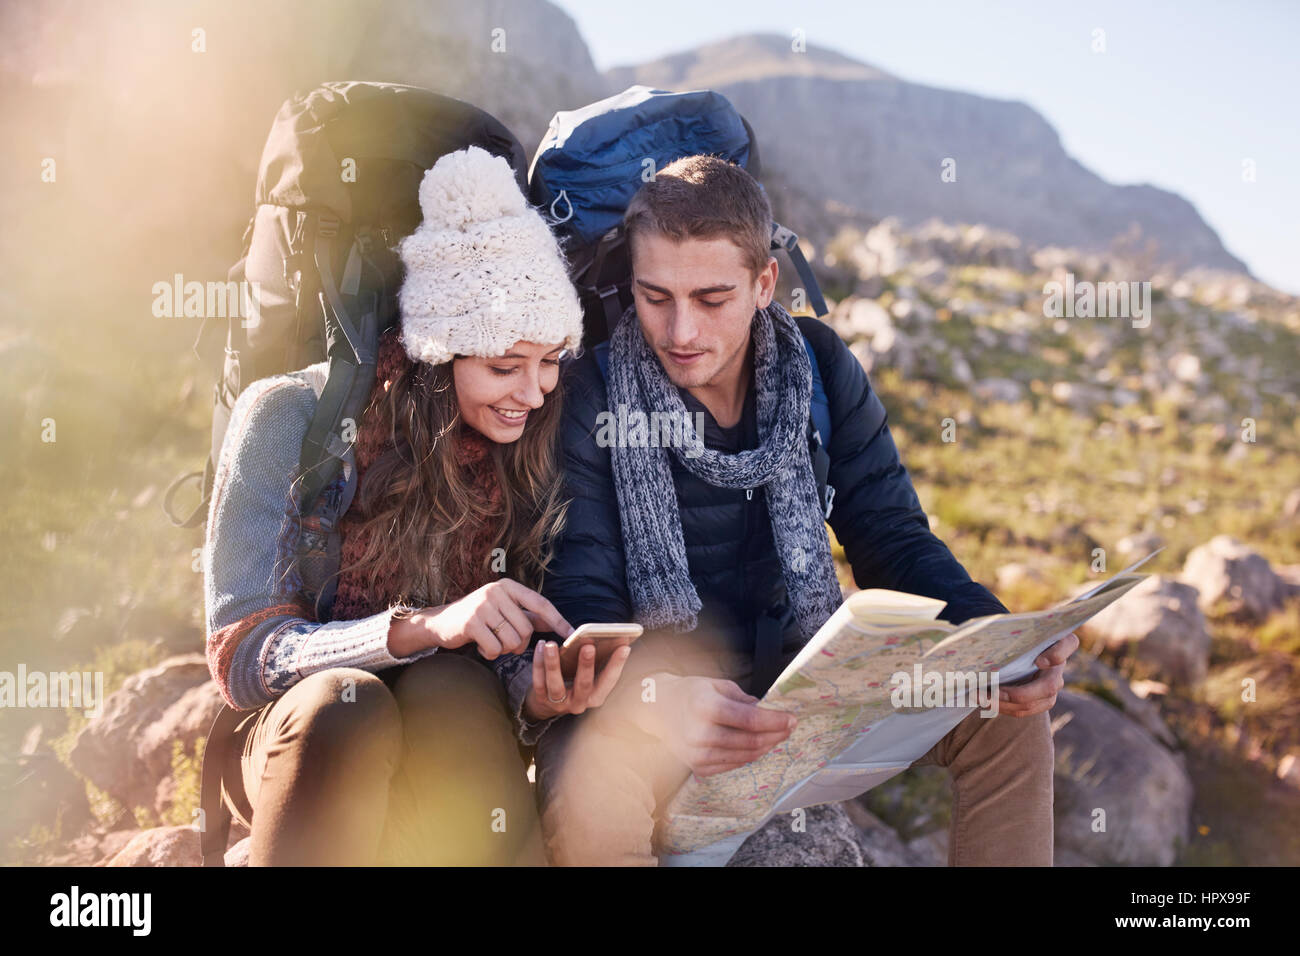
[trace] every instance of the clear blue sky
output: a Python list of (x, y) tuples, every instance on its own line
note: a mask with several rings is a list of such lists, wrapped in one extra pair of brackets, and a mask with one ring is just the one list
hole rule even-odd
[[(653, 3), (620, 3), (609, 0), (553, 0), (575, 20), (599, 69), (636, 63), (742, 33), (804, 30), (809, 44), (827, 47), (911, 81), (1029, 103), (1056, 128), (1068, 153), (1114, 184), (1148, 183), (1177, 192), (1192, 202), (1230, 250), (1263, 280), (1295, 294), (1300, 292), (1300, 0), (1065, 2), (1023, 0), (848, 2), (769, 0), (657, 0)], [(1106, 53), (1091, 50), (1094, 28), (1105, 30)], [(1242, 181), (1242, 161), (1255, 161), (1256, 182)]]

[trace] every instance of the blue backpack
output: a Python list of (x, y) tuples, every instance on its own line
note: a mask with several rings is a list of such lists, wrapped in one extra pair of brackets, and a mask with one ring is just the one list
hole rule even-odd
[[(552, 227), (561, 238), (584, 312), (584, 346), (592, 347), (603, 375), (607, 376), (608, 334), (632, 302), (630, 261), (621, 219), (630, 200), (652, 172), (684, 156), (714, 154), (742, 166), (757, 180), (762, 172), (752, 128), (724, 95), (707, 89), (676, 93), (634, 85), (623, 92), (576, 110), (556, 113), (533, 158), (529, 173), (529, 201), (549, 215)], [(808, 429), (809, 449), (824, 511), (829, 518), (835, 489), (828, 486), (831, 423), (828, 400), (814, 351), (805, 337), (804, 344), (812, 365), (813, 391)], [(771, 248), (786, 250), (816, 315), (825, 316), (828, 310), (814, 274), (797, 244), (797, 234), (773, 221)]]
[[(723, 94), (707, 90), (676, 93), (634, 85), (623, 92), (577, 110), (556, 113), (533, 158), (529, 172), (529, 201), (548, 215), (569, 259), (571, 276), (584, 308), (584, 345), (593, 346), (605, 339), (632, 300), (630, 263), (621, 219), (631, 198), (655, 171), (684, 156), (713, 154), (744, 167), (757, 181), (762, 174), (752, 129)], [(775, 221), (772, 226), (771, 250), (786, 249), (814, 312), (821, 317), (829, 312), (815, 277), (797, 244), (798, 235)]]

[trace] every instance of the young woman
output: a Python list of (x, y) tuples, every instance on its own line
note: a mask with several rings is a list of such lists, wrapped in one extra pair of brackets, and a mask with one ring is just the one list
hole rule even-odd
[[(517, 742), (530, 742), (550, 718), (602, 704), (620, 673), (626, 650), (596, 675), (589, 657), (566, 686), (551, 641), (526, 672), (520, 657), (536, 630), (565, 637), (572, 628), (537, 591), (564, 515), (556, 457), (559, 355), (581, 340), (581, 312), (557, 245), (544, 221), (526, 203), (505, 160), (472, 147), (443, 157), (426, 175), (419, 191), (425, 221), (399, 248), (407, 272), (399, 297), (402, 327), (381, 336), (374, 388), (340, 478), (322, 494), (311, 514), (299, 520), (296, 476), (300, 446), (325, 379), (324, 364), (251, 384), (235, 406), (218, 466), (204, 552), (209, 666), (228, 704), (249, 714), (238, 726), (223, 775), (227, 803), (252, 832), (250, 864), (543, 864), (534, 803)], [(530, 683), (517, 708), (509, 708), (502, 680)]]

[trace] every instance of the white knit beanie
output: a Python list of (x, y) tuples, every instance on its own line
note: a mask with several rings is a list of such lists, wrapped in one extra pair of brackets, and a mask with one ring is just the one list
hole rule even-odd
[(449, 361), (456, 355), (501, 356), (519, 340), (542, 344), (561, 343), (575, 351), (582, 338), (582, 310), (557, 242), (546, 222), (527, 203), (506, 160), (474, 145), (442, 156), (422, 179), (419, 196), (424, 219), (415, 232), (401, 242), (398, 249), (407, 273), (399, 293), (403, 346), (412, 360), (433, 364)]

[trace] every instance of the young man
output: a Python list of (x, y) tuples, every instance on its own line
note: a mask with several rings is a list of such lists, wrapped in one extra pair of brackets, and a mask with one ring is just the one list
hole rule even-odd
[[(671, 163), (635, 195), (624, 218), (631, 250), (635, 301), (611, 335), (607, 381), (590, 351), (566, 368), (563, 446), (569, 512), (543, 591), (570, 623), (639, 621), (647, 627), (604, 707), (531, 726), (526, 737), (538, 739), (538, 792), (550, 854), (557, 864), (653, 864), (655, 818), (688, 775), (721, 773), (754, 760), (790, 735), (794, 718), (755, 706), (770, 683), (841, 602), (807, 439), (812, 370), (800, 333), (811, 342), (829, 402), (832, 425), (828, 484), (835, 489), (829, 521), (861, 588), (882, 587), (944, 599), (944, 618), (954, 622), (1007, 609), (974, 580), (932, 532), (891, 438), (884, 409), (861, 367), (832, 329), (815, 319), (793, 319), (773, 300), (778, 264), (769, 254), (771, 212), (764, 193), (744, 169), (714, 157), (696, 156)], [(1039, 657), (1040, 674), (1031, 683), (1005, 689), (997, 718), (973, 713), (919, 761), (949, 768), (955, 797), (949, 847), (949, 865), (1052, 864), (1052, 746), (1047, 714), (1062, 684), (1063, 663), (1079, 644), (1072, 634)], [(673, 432), (611, 428), (611, 420), (636, 414), (703, 417), (703, 447), (668, 447)], [(522, 670), (510, 691), (521, 700), (531, 670)], [(543, 642), (534, 652), (556, 654), (555, 642)], [(565, 687), (537, 689), (562, 700)]]

